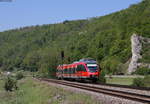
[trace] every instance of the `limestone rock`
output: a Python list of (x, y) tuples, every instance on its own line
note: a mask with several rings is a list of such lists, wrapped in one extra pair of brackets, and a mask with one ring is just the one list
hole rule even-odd
[(138, 34), (133, 34), (131, 38), (131, 42), (132, 52), (132, 58), (128, 68), (128, 74), (130, 74), (136, 70), (138, 66), (138, 65), (137, 61), (138, 63), (138, 59), (142, 58), (142, 56), (140, 54), (142, 48), (142, 44), (141, 43), (142, 37), (137, 35)]
[(135, 71), (136, 71), (137, 68), (144, 67), (150, 68), (150, 63), (138, 63), (138, 60), (142, 58), (141, 53), (142, 48), (142, 44), (150, 44), (150, 38), (145, 38), (136, 34), (133, 34), (131, 37), (131, 41), (132, 55), (131, 61), (128, 68), (128, 74), (130, 74)]

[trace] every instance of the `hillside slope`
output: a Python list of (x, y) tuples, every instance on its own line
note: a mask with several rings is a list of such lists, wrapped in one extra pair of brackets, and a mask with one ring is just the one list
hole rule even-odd
[(132, 5), (127, 9), (108, 15), (96, 18), (92, 18), (88, 20), (65, 21), (62, 23), (38, 26), (27, 27), (19, 29), (2, 32), (0, 34), (0, 69), (4, 70), (8, 70), (21, 69), (33, 71), (47, 72), (48, 67), (50, 70), (50, 72), (54, 72), (55, 69), (58, 64), (62, 63), (60, 57), (60, 52), (63, 50), (65, 53), (65, 58), (63, 63), (70, 63), (81, 58), (86, 57), (91, 57), (97, 59), (103, 69), (110, 73), (116, 73), (125, 72), (124, 64), (131, 58), (131, 47), (130, 38), (133, 33), (139, 34), (145, 37), (150, 37), (150, 0), (143, 0), (141, 3)]

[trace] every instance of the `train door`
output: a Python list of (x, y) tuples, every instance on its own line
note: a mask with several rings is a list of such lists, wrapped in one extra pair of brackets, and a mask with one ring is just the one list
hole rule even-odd
[(77, 65), (76, 71), (78, 72), (76, 72), (77, 74), (76, 73), (78, 79), (79, 78), (81, 77), (80, 66), (81, 65)]
[(80, 78), (84, 78), (85, 76), (86, 69), (84, 65), (82, 64), (81, 64), (77, 66), (78, 77)]

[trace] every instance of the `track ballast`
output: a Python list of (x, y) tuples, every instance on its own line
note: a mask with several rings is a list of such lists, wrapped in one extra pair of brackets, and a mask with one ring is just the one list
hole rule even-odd
[(150, 104), (150, 96), (146, 95), (139, 94), (135, 93), (128, 92), (115, 90), (106, 88), (105, 90), (105, 88), (101, 88), (99, 87), (86, 85), (79, 83), (75, 83), (67, 81), (59, 80), (51, 79), (41, 78), (38, 80), (50, 82), (54, 83), (68, 86), (82, 89), (94, 92), (99, 93), (107, 94), (108, 95), (122, 98), (134, 101), (142, 102), (143, 103)]

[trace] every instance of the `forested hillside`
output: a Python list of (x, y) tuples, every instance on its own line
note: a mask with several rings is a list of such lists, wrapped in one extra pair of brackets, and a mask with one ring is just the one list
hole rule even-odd
[(116, 73), (125, 72), (125, 67), (126, 63), (130, 60), (131, 56), (131, 47), (130, 38), (133, 33), (136, 33), (145, 37), (150, 37), (150, 0), (143, 0), (141, 3), (132, 5), (127, 9), (114, 13), (105, 16), (93, 18), (85, 20), (67, 21), (67, 20), (62, 23), (37, 26), (27, 27), (8, 31), (0, 32), (0, 70), (21, 70), (19, 69), (34, 71), (38, 71), (42, 73), (47, 72), (47, 68), (51, 72), (53, 72), (58, 64), (62, 63), (60, 55), (61, 51), (63, 50), (65, 54), (64, 63), (70, 63), (74, 61), (81, 59), (79, 58), (91, 57), (97, 60), (103, 69), (110, 73)]

